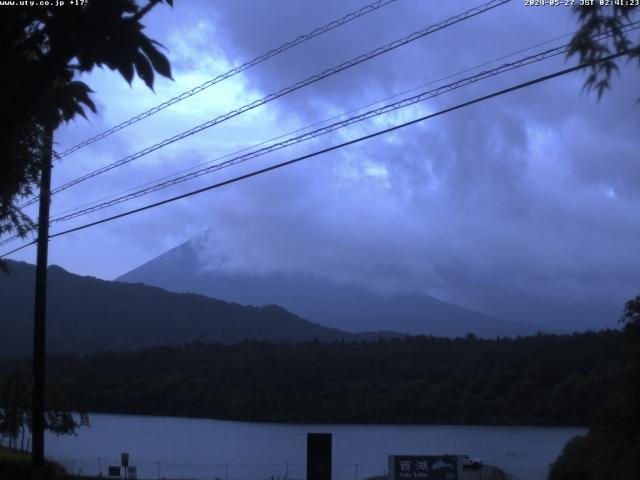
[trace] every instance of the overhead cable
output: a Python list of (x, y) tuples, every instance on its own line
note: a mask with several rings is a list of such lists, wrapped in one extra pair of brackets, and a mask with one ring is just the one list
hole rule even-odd
[(296, 46), (348, 23), (360, 17), (377, 10), (397, 0), (381, 0), (364, 6), (340, 18), (326, 24), (281, 45), (243, 64), (213, 78), (164, 102), (100, 133), (71, 147), (59, 154), (62, 158), (84, 147), (103, 139), (168, 107), (195, 95), (200, 92), (216, 84), (263, 62)]
[(401, 100), (331, 124), (321, 128), (285, 140), (204, 168), (189, 173), (86, 208), (80, 209), (72, 213), (52, 218), (51, 223), (63, 222), (119, 204), (222, 169), (250, 160), (329, 133), (356, 123), (413, 105), (479, 81), (559, 55), (567, 52), (568, 46), (564, 46), (545, 51), (501, 66), (416, 95)]
[[(234, 151), (180, 170), (126, 189), (58, 212), (57, 217), (69, 213), (74, 212), (141, 189), (161, 181), (177, 177), (183, 174), (200, 169), (205, 166), (238, 155), (243, 152), (263, 146), (297, 133), (306, 131), (318, 126), (331, 122), (376, 105), (448, 79), (453, 78), (465, 73), (470, 72), (516, 55), (573, 35), (577, 32), (571, 32), (530, 46), (476, 65), (427, 82), (366, 104), (295, 129)], [(605, 36), (611, 36), (610, 32)]]
[[(304, 155), (245, 174), (157, 202), (99, 220), (91, 222), (50, 235), (50, 239), (82, 230), (135, 214), (218, 188), (235, 183), (309, 159), (351, 145), (392, 132), (423, 121), (433, 118), (515, 91), (581, 70), (587, 67), (609, 61), (627, 54), (630, 52), (626, 50), (606, 57), (594, 62), (587, 62), (565, 69), (482, 96), (456, 105), (391, 127)], [(37, 239), (13, 250), (1, 256), (3, 258), (37, 242)]]
[[(128, 201), (169, 187), (267, 154), (326, 134), (359, 122), (410, 106), (463, 87), (519, 68), (546, 60), (568, 52), (570, 44), (560, 46), (522, 58), (439, 87), (363, 113), (314, 130), (230, 159), (133, 192), (74, 212), (66, 215), (62, 215), (52, 218), (51, 223), (62, 222)], [(598, 40), (611, 35), (606, 33), (600, 35)]]
[[(77, 207), (66, 211), (52, 218), (51, 223), (62, 222), (104, 209), (204, 175), (287, 147), (331, 132), (358, 122), (412, 105), (479, 81), (566, 53), (569, 48), (569, 43), (561, 46), (543, 51), (457, 81), (384, 106), (343, 120), (266, 147), (235, 157), (223, 162), (193, 171), (185, 175), (170, 175), (166, 177), (172, 179), (153, 185), (151, 181), (144, 185), (151, 185), (147, 188), (129, 189), (133, 192), (117, 196), (113, 195), (106, 198), (110, 201), (91, 202), (86, 206)], [(640, 21), (623, 26), (623, 31), (626, 33), (640, 28)], [(597, 41), (604, 40), (613, 34), (609, 31), (593, 37)], [(15, 235), (0, 242), (0, 246), (20, 237)], [(397, 94), (388, 98), (394, 98), (401, 94)], [(485, 61), (484, 65), (491, 63)], [(474, 67), (465, 70), (470, 71)], [(206, 162), (202, 165), (211, 164)], [(449, 74), (446, 78), (453, 76)], [(191, 168), (186, 171), (195, 170)], [(242, 150), (253, 148), (249, 147)]]
[[(330, 76), (395, 49), (435, 32), (473, 17), (507, 3), (512, 0), (492, 0), (482, 5), (471, 9), (394, 41), (382, 47), (377, 48), (339, 65), (328, 69), (243, 106), (153, 145), (117, 161), (102, 167), (53, 189), (50, 194), (56, 194), (89, 179), (131, 162), (146, 155), (232, 118)], [(35, 197), (21, 206), (23, 208), (36, 202), (39, 197)]]

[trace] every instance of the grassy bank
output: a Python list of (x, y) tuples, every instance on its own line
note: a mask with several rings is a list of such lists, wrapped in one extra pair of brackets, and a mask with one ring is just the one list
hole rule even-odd
[[(26, 453), (0, 446), (0, 478), (9, 480), (31, 480), (32, 478), (30, 453)], [(77, 480), (95, 478), (93, 477), (78, 476), (67, 474), (62, 466), (52, 461), (46, 460), (46, 467), (48, 474), (48, 478), (54, 480), (72, 479)]]

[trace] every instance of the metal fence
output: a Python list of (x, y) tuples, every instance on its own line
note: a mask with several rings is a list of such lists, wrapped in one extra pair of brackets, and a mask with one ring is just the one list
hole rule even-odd
[[(155, 462), (132, 462), (131, 465), (136, 467), (138, 480), (306, 480), (306, 464), (294, 463), (252, 464), (198, 464)], [(57, 458), (53, 459), (63, 466), (68, 473), (106, 478), (115, 478), (108, 476), (108, 466), (120, 466), (120, 459), (110, 458), (89, 458), (83, 459)], [(380, 477), (387, 478), (387, 465), (355, 464), (341, 464), (332, 466), (332, 480), (364, 480)], [(548, 468), (508, 468), (506, 473), (509, 480), (544, 480), (548, 474)], [(122, 478), (124, 478), (124, 469), (122, 469)]]
[[(306, 464), (293, 463), (271, 464), (188, 464), (157, 462), (132, 462), (130, 466), (135, 466), (137, 479), (142, 480), (249, 480), (306, 480)], [(53, 459), (63, 466), (68, 473), (80, 475), (108, 477), (109, 466), (120, 467), (120, 459), (106, 458), (91, 458), (83, 459), (58, 458)], [(387, 465), (358, 464), (332, 465), (332, 478), (336, 480), (364, 480), (374, 477), (387, 476)], [(126, 475), (122, 468), (122, 479)]]

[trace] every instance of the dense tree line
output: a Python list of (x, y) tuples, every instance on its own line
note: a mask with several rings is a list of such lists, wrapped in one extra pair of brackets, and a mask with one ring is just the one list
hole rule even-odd
[[(32, 377), (18, 365), (14, 371), (6, 370), (0, 389), (0, 448), (5, 445), (12, 449), (23, 452), (28, 449), (29, 438), (32, 430)], [(76, 428), (89, 425), (88, 416), (74, 400), (67, 390), (65, 383), (56, 380), (45, 386), (45, 397), (46, 409), (44, 417), (44, 429), (58, 435), (75, 434)], [(25, 437), (27, 437), (27, 443), (25, 446)]]
[[(140, 352), (54, 355), (49, 360), (50, 376), (65, 384), (87, 411), (139, 414), (187, 416), (243, 420), (300, 422), (401, 422), (500, 424), (584, 425), (607, 398), (621, 388), (627, 356), (622, 334), (616, 331), (568, 335), (542, 335), (512, 339), (480, 340), (473, 336), (454, 339), (427, 337), (413, 337), (365, 343), (352, 342), (280, 344), (261, 342), (247, 342), (230, 345), (198, 344), (152, 348)], [(0, 365), (0, 376), (12, 370), (20, 360), (4, 360)]]
[(637, 480), (640, 476), (640, 295), (626, 303), (623, 319), (625, 325), (624, 332), (631, 354), (631, 360), (624, 374), (625, 383), (610, 396), (605, 406), (593, 416), (587, 435), (576, 437), (569, 441), (551, 469), (550, 480)]

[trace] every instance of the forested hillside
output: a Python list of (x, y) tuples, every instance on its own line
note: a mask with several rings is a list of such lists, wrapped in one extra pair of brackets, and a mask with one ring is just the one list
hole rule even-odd
[[(627, 353), (620, 331), (605, 331), (567, 336), (543, 335), (513, 339), (480, 340), (472, 337), (454, 339), (421, 337), (365, 343), (322, 343), (280, 344), (247, 342), (231, 345), (192, 344), (181, 346), (151, 348), (141, 352), (51, 356), (49, 374), (61, 384), (66, 384), (88, 411), (220, 418), (224, 419), (305, 422), (415, 422), (434, 423), (582, 425), (623, 382)], [(5, 374), (13, 368), (17, 360), (0, 363)]]
[[(48, 291), (47, 350), (51, 352), (66, 352), (81, 353), (138, 349), (156, 345), (169, 345), (195, 341), (230, 343), (248, 339), (278, 341), (286, 341), (356, 339), (353, 335), (307, 321), (275, 305), (260, 307), (243, 306), (192, 294), (179, 294), (148, 286), (112, 282), (72, 274), (57, 266), (51, 266), (48, 275)], [(0, 355), (25, 355), (31, 353), (33, 325), (33, 293), (35, 266), (26, 263), (9, 261), (10, 275), (0, 274)]]

